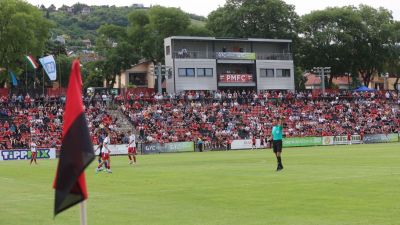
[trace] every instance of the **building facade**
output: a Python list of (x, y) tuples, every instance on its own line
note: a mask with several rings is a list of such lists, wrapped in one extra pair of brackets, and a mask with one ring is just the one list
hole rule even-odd
[(295, 86), (294, 81), (294, 66), (291, 48), (292, 40), (270, 39), (257, 39), (253, 38), (243, 39), (217, 38), (211, 37), (196, 37), (174, 36), (164, 39), (165, 62), (166, 66), (171, 68), (171, 72), (166, 79), (166, 88), (167, 92), (178, 92), (186, 90), (222, 90), (226, 89), (251, 90), (294, 90)]
[[(143, 88), (154, 89), (155, 82), (154, 71), (154, 63), (151, 61), (142, 61), (135, 65), (131, 68), (127, 70), (116, 76), (113, 88), (129, 88), (133, 87), (138, 88)], [(106, 87), (106, 83), (104, 83), (104, 87)]]

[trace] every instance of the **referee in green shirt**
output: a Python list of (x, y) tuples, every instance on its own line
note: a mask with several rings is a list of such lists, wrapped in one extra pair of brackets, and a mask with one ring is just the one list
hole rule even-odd
[(272, 129), (273, 149), (273, 150), (276, 156), (278, 165), (277, 167), (277, 171), (279, 171), (283, 169), (282, 160), (281, 162), (282, 143), (282, 136), (283, 130), (282, 123), (282, 119), (275, 119), (273, 125), (274, 123), (274, 127)]

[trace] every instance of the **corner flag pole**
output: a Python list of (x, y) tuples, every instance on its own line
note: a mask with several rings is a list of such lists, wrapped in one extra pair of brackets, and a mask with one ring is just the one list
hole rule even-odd
[(87, 221), (86, 206), (86, 201), (82, 201), (80, 204), (80, 225), (87, 225)]

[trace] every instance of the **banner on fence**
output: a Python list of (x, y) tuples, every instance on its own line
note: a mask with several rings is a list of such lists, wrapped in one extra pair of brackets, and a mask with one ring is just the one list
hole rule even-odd
[[(31, 151), (27, 149), (15, 149), (11, 150), (0, 150), (0, 161), (17, 160), (30, 160), (32, 155)], [(46, 148), (42, 149), (38, 149), (37, 152), (37, 159), (55, 159), (56, 157), (56, 150), (53, 148)]]
[[(249, 149), (253, 148), (252, 147), (252, 140), (250, 139), (246, 139), (244, 140), (233, 140), (231, 144), (231, 150)], [(256, 147), (259, 148), (260, 148), (260, 139), (256, 139)]]
[(397, 133), (393, 133), (389, 134), (366, 134), (364, 137), (364, 143), (368, 144), (369, 143), (380, 143), (393, 142), (397, 142), (399, 141), (399, 137)]
[(362, 140), (361, 141), (361, 136), (359, 135), (352, 135), (351, 138), (351, 144), (360, 144)]
[[(293, 138), (284, 138), (283, 141), (283, 147), (292, 147), (311, 146), (315, 146), (322, 145), (322, 137), (295, 137)], [(248, 139), (244, 140), (233, 140), (231, 145), (231, 149), (233, 150), (244, 149), (251, 149), (252, 147), (252, 141), (251, 139)], [(262, 147), (260, 145), (260, 139), (256, 139), (256, 147), (258, 148)]]
[[(128, 148), (126, 144), (122, 144), (124, 145), (109, 145), (108, 147), (111, 152), (111, 155), (127, 155), (128, 153)], [(95, 154), (98, 155), (100, 153), (100, 149), (97, 149), (98, 147), (96, 144), (94, 147), (95, 151), (96, 149)], [(104, 151), (104, 148), (103, 149)]]
[(325, 136), (323, 137), (322, 138), (322, 144), (325, 145), (333, 145), (334, 143), (334, 136)]
[(348, 137), (346, 136), (335, 136), (334, 139), (334, 143), (332, 144), (337, 145), (342, 145), (349, 144), (348, 139)]
[(143, 144), (142, 147), (142, 153), (145, 154), (152, 154), (163, 153), (182, 152), (194, 152), (194, 143), (192, 142), (175, 142), (171, 143), (164, 143), (166, 144), (155, 143)]
[(315, 146), (322, 145), (322, 137), (294, 137), (292, 138), (284, 138), (283, 141), (283, 147), (298, 147), (311, 146)]

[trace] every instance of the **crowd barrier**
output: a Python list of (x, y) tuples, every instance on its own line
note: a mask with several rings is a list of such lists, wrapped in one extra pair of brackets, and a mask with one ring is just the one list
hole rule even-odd
[[(126, 144), (122, 144), (124, 145), (109, 145), (109, 148), (111, 152), (111, 155), (127, 155), (128, 153), (128, 148)], [(99, 154), (100, 150), (97, 145), (94, 145), (95, 153), (97, 155)]]
[[(303, 147), (310, 146), (333, 145), (356, 144), (366, 143), (364, 144), (376, 143), (380, 143), (399, 142), (399, 134), (395, 133), (389, 134), (370, 134), (372, 135), (366, 134), (363, 138), (359, 135), (352, 135), (349, 142), (347, 136), (335, 136), (313, 137), (303, 137), (283, 138), (283, 147)], [(247, 149), (252, 149), (252, 141), (249, 139), (245, 140), (236, 140), (232, 141), (231, 148), (232, 150)], [(260, 139), (256, 139), (256, 147), (260, 149)]]
[[(163, 144), (157, 143), (138, 143), (137, 149), (137, 153), (140, 154), (157, 154), (162, 153), (185, 152), (194, 152), (195, 148), (194, 147), (194, 142), (174, 142), (172, 143), (167, 143)], [(127, 155), (128, 153), (128, 148), (126, 144), (122, 144), (124, 145), (109, 145), (109, 148), (111, 152), (111, 155)], [(100, 150), (96, 148), (99, 146), (95, 145), (94, 148), (96, 150), (94, 154), (98, 155), (100, 151)]]
[(194, 152), (195, 149), (194, 142), (175, 142), (171, 143), (167, 143), (163, 144), (158, 143), (154, 143), (144, 144), (146, 143), (141, 144), (141, 150), (142, 154), (157, 154), (162, 153), (183, 152)]
[[(32, 155), (32, 152), (28, 149), (14, 149), (10, 150), (0, 150), (0, 161), (19, 160), (30, 160)], [(55, 159), (56, 157), (56, 149), (54, 148), (41, 148), (37, 150), (37, 159)]]
[[(335, 136), (313, 137), (305, 137), (283, 138), (283, 147), (302, 147), (311, 146), (332, 145), (355, 144), (366, 143), (364, 144), (377, 143), (399, 142), (400, 136), (396, 133), (392, 133), (390, 134), (367, 134), (362, 139), (360, 135), (352, 135), (349, 143), (347, 136)], [(173, 152), (195, 152), (195, 146), (194, 142), (174, 142), (172, 143), (167, 143), (163, 144), (157, 143), (139, 143), (138, 148), (138, 153), (145, 154), (174, 153)], [(12, 150), (0, 150), (0, 161), (17, 160), (30, 160), (32, 154), (29, 149), (14, 149)], [(56, 148), (39, 148), (37, 155), (37, 159), (56, 159)], [(249, 138), (245, 140), (236, 140), (232, 141), (231, 148), (232, 150), (247, 149), (252, 149), (252, 142)], [(128, 151), (127, 144), (121, 145), (110, 145), (109, 147), (112, 155), (127, 155)], [(261, 143), (260, 139), (256, 139), (256, 147), (259, 148)], [(97, 156), (99, 154), (99, 150), (95, 144), (94, 148)]]
[(383, 134), (379, 134), (365, 135), (364, 139), (364, 143), (381, 143), (394, 142), (398, 142), (399, 140), (399, 136), (400, 134), (392, 133), (390, 134), (386, 134), (388, 135)]

